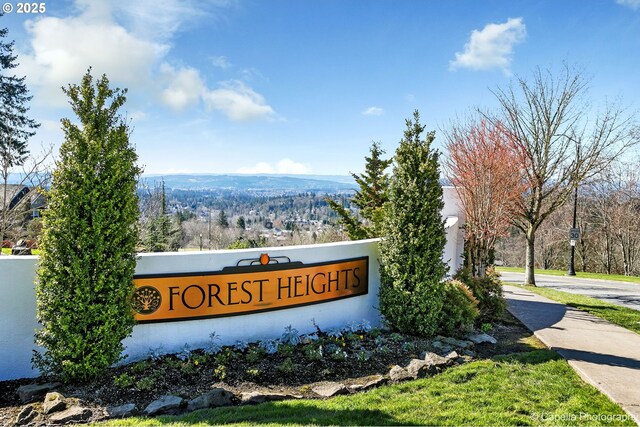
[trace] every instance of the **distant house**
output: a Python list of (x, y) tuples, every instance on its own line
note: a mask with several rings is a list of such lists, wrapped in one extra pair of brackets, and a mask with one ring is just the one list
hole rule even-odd
[(46, 201), (44, 196), (38, 192), (36, 188), (22, 185), (7, 184), (5, 192), (5, 186), (0, 184), (0, 212), (7, 209), (9, 212), (22, 206), (29, 210), (31, 218), (35, 218), (40, 216), (40, 211), (45, 207)]

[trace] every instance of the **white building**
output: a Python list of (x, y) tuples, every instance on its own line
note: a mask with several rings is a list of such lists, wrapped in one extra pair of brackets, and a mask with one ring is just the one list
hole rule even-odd
[(443, 259), (449, 264), (449, 275), (453, 275), (463, 264), (464, 250), (464, 234), (462, 228), (465, 221), (463, 208), (456, 189), (452, 186), (444, 186), (443, 191), (444, 207), (442, 211), (442, 216), (445, 221), (445, 228), (447, 241), (444, 250)]

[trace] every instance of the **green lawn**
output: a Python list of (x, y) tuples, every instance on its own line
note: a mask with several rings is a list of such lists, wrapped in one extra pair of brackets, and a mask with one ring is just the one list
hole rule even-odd
[[(614, 274), (610, 275), (602, 273), (576, 272), (576, 277), (592, 279), (598, 279), (627, 282), (636, 283), (640, 283), (640, 277), (633, 276), (615, 275)], [(567, 270), (550, 270), (536, 269), (534, 273), (539, 274), (558, 276), (566, 276)], [(517, 272), (524, 273), (524, 268), (512, 267), (496, 267), (496, 271), (513, 272)]]
[[(5, 254), (10, 255), (11, 253), (11, 249), (9, 248), (2, 248), (2, 253)], [(38, 249), (33, 249), (32, 252), (33, 255), (38, 255), (40, 254), (40, 250)]]
[(541, 287), (525, 286), (512, 283), (508, 283), (512, 285), (521, 287), (553, 300), (557, 301), (564, 304), (590, 313), (613, 323), (640, 334), (640, 311), (606, 302), (591, 297), (564, 292), (553, 289)]
[(452, 368), (433, 377), (380, 388), (364, 393), (337, 397), (326, 400), (303, 400), (276, 402), (257, 405), (202, 410), (179, 416), (165, 416), (154, 418), (132, 418), (121, 420), (110, 420), (103, 425), (125, 426), (192, 425), (428, 425), (635, 425), (620, 408), (591, 386), (583, 382), (565, 361), (554, 352), (547, 350), (537, 350), (504, 358), (478, 361)]

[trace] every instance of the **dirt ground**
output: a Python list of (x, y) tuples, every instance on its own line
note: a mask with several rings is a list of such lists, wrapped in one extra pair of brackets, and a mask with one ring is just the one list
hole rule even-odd
[[(88, 384), (65, 384), (55, 389), (66, 397), (92, 410), (91, 422), (107, 418), (106, 408), (133, 402), (140, 411), (159, 396), (170, 394), (192, 399), (216, 387), (222, 387), (238, 395), (243, 392), (268, 390), (309, 397), (317, 397), (311, 390), (313, 383), (325, 381), (341, 382), (347, 385), (364, 383), (374, 375), (386, 375), (392, 365), (404, 366), (427, 350), (442, 354), (451, 350), (434, 346), (433, 340), (383, 331), (372, 330), (368, 332), (360, 331), (331, 335), (321, 332), (296, 345), (280, 345), (277, 352), (270, 354), (262, 348), (252, 344), (243, 349), (225, 347), (215, 354), (201, 350), (140, 361), (111, 369), (106, 375)], [(479, 344), (461, 353), (476, 359), (490, 358), (496, 355), (522, 352), (543, 347), (521, 323), (507, 313), (488, 333), (498, 340), (497, 344)], [(52, 379), (38, 378), (0, 382), (0, 425), (11, 425), (24, 406), (15, 392), (21, 385), (46, 382)], [(36, 425), (46, 422), (41, 416), (31, 423)], [(38, 411), (40, 402), (33, 407)]]

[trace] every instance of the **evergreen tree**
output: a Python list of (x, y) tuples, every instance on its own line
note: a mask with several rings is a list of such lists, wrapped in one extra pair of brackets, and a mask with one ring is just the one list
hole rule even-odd
[(13, 167), (22, 165), (26, 161), (29, 151), (27, 146), (29, 138), (35, 135), (35, 129), (40, 126), (37, 122), (27, 116), (29, 108), (27, 104), (32, 99), (25, 84), (25, 77), (19, 77), (6, 73), (18, 65), (16, 61), (17, 57), (13, 53), (14, 42), (5, 43), (4, 39), (9, 31), (5, 28), (0, 30), (0, 175), (2, 188), (0, 195), (2, 203), (0, 207), (0, 243), (4, 240), (6, 232), (10, 225), (9, 210), (8, 204), (11, 199), (8, 190), (9, 173)]
[(400, 331), (428, 336), (436, 332), (439, 327), (444, 295), (444, 285), (442, 281), (448, 268), (442, 259), (446, 238), (441, 211), (444, 205), (442, 188), (439, 179), (439, 152), (430, 148), (436, 133), (428, 132), (425, 139), (420, 139), (425, 127), (419, 123), (419, 113), (415, 110), (413, 118), (406, 121), (407, 128), (396, 152), (394, 168), (389, 190), (389, 197), (384, 224), (386, 234), (380, 245), (381, 265), (380, 311)]
[(243, 230), (247, 229), (246, 228), (245, 218), (242, 216), (240, 216), (237, 221), (237, 227)]
[(350, 238), (356, 240), (383, 236), (382, 224), (384, 217), (384, 205), (388, 200), (389, 176), (384, 172), (392, 162), (392, 158), (387, 160), (380, 158), (384, 153), (378, 142), (373, 142), (370, 151), (370, 157), (365, 157), (366, 162), (364, 174), (351, 174), (360, 188), (356, 193), (351, 201), (360, 209), (360, 216), (366, 220), (362, 223), (353, 213), (335, 200), (326, 199), (330, 206), (338, 215), (340, 223), (345, 227)]
[(27, 116), (29, 108), (26, 104), (32, 99), (25, 84), (25, 77), (18, 77), (14, 75), (6, 75), (7, 71), (17, 67), (17, 56), (13, 55), (14, 42), (6, 43), (3, 39), (8, 35), (8, 29), (0, 29), (0, 67), (2, 71), (0, 75), (0, 154), (2, 162), (9, 168), (23, 164), (28, 154), (28, 139), (35, 134), (35, 129), (41, 126), (35, 121)]
[(118, 112), (125, 102), (125, 90), (111, 89), (106, 75), (94, 82), (89, 70), (83, 77), (81, 85), (71, 85), (63, 89), (78, 120), (62, 119), (65, 141), (61, 146), (44, 220), (39, 269), (37, 275), (37, 318), (42, 327), (36, 334), (36, 342), (44, 348), (44, 353), (34, 353), (34, 364), (43, 371), (60, 375), (66, 379), (85, 381), (95, 378), (121, 358), (123, 339), (130, 335), (134, 322), (131, 306), (138, 234), (138, 213), (137, 178), (142, 170), (136, 165), (137, 155), (129, 140), (129, 130), (125, 120)]
[(165, 184), (163, 179), (159, 190), (153, 197), (159, 197), (158, 210), (147, 222), (145, 227), (145, 233), (143, 241), (143, 245), (146, 251), (151, 252), (163, 252), (171, 250), (178, 250), (180, 246), (181, 234), (181, 228), (179, 224), (175, 224), (167, 213), (167, 208)]
[(229, 224), (228, 219), (226, 213), (222, 210), (221, 210), (218, 217), (217, 224), (222, 227), (227, 228), (229, 227)]

